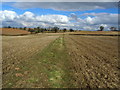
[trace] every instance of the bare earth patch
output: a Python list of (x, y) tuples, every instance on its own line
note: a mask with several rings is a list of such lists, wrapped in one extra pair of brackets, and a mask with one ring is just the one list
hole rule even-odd
[(118, 37), (104, 36), (86, 36), (66, 35), (65, 38), (66, 43), (69, 55), (70, 55), (71, 59), (70, 58), (71, 65), (69, 66), (70, 70), (69, 71), (73, 77), (71, 80), (76, 87), (83, 88), (108, 88), (106, 87), (113, 88), (118, 88), (119, 86), (119, 79), (118, 74), (119, 76), (118, 56)]
[(42, 33), (44, 34), (39, 33), (41, 34), (36, 34), (24, 36), (1, 36), (3, 37), (2, 42), (3, 47), (2, 45), (3, 71), (3, 87), (6, 88), (60, 88), (64, 87), (69, 88), (119, 88), (119, 70), (120, 68), (118, 64), (118, 37), (116, 36), (91, 36), (69, 35), (69, 33), (55, 33), (57, 34), (49, 33)]

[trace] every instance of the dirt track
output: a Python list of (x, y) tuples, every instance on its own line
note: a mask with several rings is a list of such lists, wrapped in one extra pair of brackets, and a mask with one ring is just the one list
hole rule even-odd
[(71, 35), (67, 35), (66, 37), (65, 35), (65, 40), (69, 54), (71, 57), (70, 62), (71, 64), (69, 68), (70, 68), (70, 71), (73, 77), (71, 80), (75, 85), (77, 87), (84, 88), (88, 87), (93, 88), (108, 88), (106, 87), (113, 88), (117, 88), (119, 85), (119, 80), (118, 76), (119, 74), (118, 57), (118, 37), (102, 36), (85, 36)]

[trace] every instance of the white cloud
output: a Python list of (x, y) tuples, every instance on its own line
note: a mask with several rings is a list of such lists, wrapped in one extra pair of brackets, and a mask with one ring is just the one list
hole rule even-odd
[(16, 2), (18, 3), (14, 3), (12, 6), (19, 8), (25, 9), (30, 8), (38, 8), (51, 9), (55, 10), (68, 11), (82, 11), (87, 10), (100, 9), (113, 8), (117, 8), (118, 5), (117, 4), (119, 3), (115, 2)]
[(99, 23), (104, 24), (118, 24), (118, 14), (108, 14), (110, 15), (105, 14), (107, 15), (96, 16), (94, 19), (94, 23), (99, 24)]
[(120, 0), (68, 0), (70, 1), (66, 0), (1, 0), (4, 2), (118, 2)]
[(18, 20), (28, 21), (31, 22), (35, 20), (35, 15), (31, 12), (27, 12), (29, 11), (25, 12), (24, 14), (20, 15), (19, 16)]
[(18, 17), (17, 16), (16, 12), (12, 11), (4, 10), (5, 11), (0, 11), (0, 20), (5, 20), (6, 21), (13, 20)]
[(84, 26), (83, 29), (88, 30), (93, 30), (93, 28), (89, 26)]
[[(30, 12), (26, 12), (21, 15), (19, 15), (15, 12), (13, 11), (3, 10), (5, 11), (0, 11), (0, 19), (3, 23), (2, 22), (3, 26), (23, 27), (38, 27), (36, 26), (45, 27), (52, 27), (56, 26), (62, 28), (66, 28), (70, 29), (71, 28), (75, 29), (94, 30), (98, 30), (101, 25), (105, 27), (105, 31), (106, 30), (112, 26), (118, 27), (118, 14), (104, 13), (88, 13), (82, 14), (86, 16), (86, 15), (88, 16), (84, 19), (74, 13), (70, 14), (69, 16), (61, 15), (44, 15), (36, 16), (34, 13)], [(92, 15), (94, 17), (92, 17), (88, 15)]]
[(106, 28), (108, 26), (106, 24), (102, 24), (99, 26), (102, 26)]
[(35, 15), (31, 12), (28, 12), (28, 11), (24, 13), (23, 16), (29, 18), (35, 17), (33, 16)]
[(85, 13), (79, 16), (90, 16), (88, 15), (94, 16), (98, 16), (105, 15), (109, 15), (109, 13), (96, 13), (92, 12), (94, 13)]
[(43, 26), (41, 27), (50, 26), (57, 25), (58, 23), (58, 25), (62, 24), (60, 25), (64, 24), (69, 23), (69, 18), (67, 16), (63, 15), (45, 15), (37, 16), (32, 13), (33, 12), (28, 12), (28, 11), (22, 14), (23, 15), (18, 15), (13, 11), (3, 10), (5, 11), (0, 11), (0, 16), (2, 23), (3, 21), (3, 26), (6, 26), (4, 25), (9, 26), (7, 25), (15, 26), (17, 23), (18, 27), (24, 26), (28, 27)]
[[(93, 24), (118, 24), (118, 14), (106, 13), (86, 13), (82, 15), (86, 15), (89, 16), (85, 19), (86, 21), (86, 23)], [(89, 15), (95, 16), (91, 18)]]
[(72, 13), (70, 14), (71, 18), (69, 19), (73, 20), (77, 20), (78, 18), (76, 14), (74, 13)]
[(69, 20), (67, 16), (63, 15), (40, 15), (42, 16), (37, 16), (36, 19), (38, 21), (44, 22), (55, 23), (65, 23), (69, 22)]
[(93, 18), (89, 17), (88, 16), (85, 20), (86, 22), (90, 24), (94, 24)]

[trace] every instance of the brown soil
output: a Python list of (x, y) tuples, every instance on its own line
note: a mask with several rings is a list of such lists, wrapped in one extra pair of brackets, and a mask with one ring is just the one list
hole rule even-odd
[[(2, 43), (2, 51), (3, 67), (3, 87), (10, 87), (14, 85), (12, 84), (17, 84), (13, 86), (16, 87), (29, 87), (32, 85), (30, 84), (26, 84), (30, 86), (26, 86), (25, 81), (24, 83), (24, 79), (30, 75), (28, 71), (24, 71), (30, 68), (34, 65), (35, 67), (34, 63), (30, 63), (32, 64), (27, 66), (28, 63), (29, 65), (29, 58), (30, 58), (34, 55), (38, 53), (44, 48), (57, 38), (60, 36), (49, 36), (43, 35), (39, 34), (41, 35), (35, 35), (19, 36), (3, 36)], [(46, 77), (41, 74), (42, 76), (38, 75), (43, 78)], [(24, 86), (20, 86), (20, 85), (22, 82)], [(40, 86), (38, 87), (42, 87), (43, 86), (41, 82), (41, 86), (39, 83)], [(19, 81), (22, 80), (21, 82)], [(32, 81), (31, 79), (30, 81)], [(19, 79), (21, 80), (18, 80)]]
[(71, 82), (73, 83), (75, 87), (84, 88), (108, 88), (106, 87), (113, 88), (118, 88), (119, 86), (119, 76), (118, 78), (119, 72), (118, 59), (118, 38), (117, 36), (113, 37), (109, 36), (86, 36), (66, 35), (65, 38), (65, 40), (67, 48), (69, 54), (71, 59), (70, 60), (69, 72), (70, 72), (73, 78), (71, 78)]
[[(69, 33), (65, 33), (62, 38), (61, 38), (51, 45), (51, 48), (46, 48), (47, 46), (61, 35), (60, 33), (53, 34), (53, 33), (45, 33), (41, 34), (37, 34), (24, 36), (2, 36), (2, 55), (3, 63), (2, 61), (3, 67), (3, 87), (11, 88), (23, 88), (27, 87), (32, 88), (38, 87), (36, 88), (45, 88), (50, 86), (49, 78), (51, 78), (57, 80), (55, 76), (59, 76), (62, 74), (59, 72), (55, 72), (47, 76), (47, 75), (40, 71), (48, 69), (47, 67), (53, 67), (60, 69), (64, 69), (64, 64), (67, 68), (66, 72), (68, 75), (69, 79), (64, 82), (69, 83), (69, 86), (77, 88), (119, 88), (119, 70), (120, 68), (118, 64), (118, 37), (116, 36), (85, 36), (73, 35), (69, 35)], [(56, 52), (60, 50), (59, 43), (60, 45), (61, 46), (65, 46), (64, 50), (59, 53)], [(39, 52), (44, 51), (44, 48), (46, 52), (45, 52), (39, 56)], [(58, 85), (63, 81), (59, 82), (58, 83), (59, 79), (58, 79), (57, 83), (54, 85)], [(36, 60), (40, 58), (40, 61)], [(57, 59), (58, 59), (59, 57), (59, 63)], [(52, 60), (56, 60), (54, 61), (52, 63)], [(51, 69), (55, 71), (54, 68)], [(50, 73), (52, 72), (48, 72), (46, 73)], [(38, 55), (37, 57), (35, 56)]]

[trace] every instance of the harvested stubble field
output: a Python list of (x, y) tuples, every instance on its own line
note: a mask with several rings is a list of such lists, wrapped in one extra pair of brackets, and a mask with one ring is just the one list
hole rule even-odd
[(119, 80), (118, 75), (119, 75), (118, 56), (118, 37), (116, 36), (84, 36), (64, 34), (35, 34), (37, 35), (17, 36), (3, 36), (3, 42), (2, 40), (3, 46), (3, 79), (3, 87), (6, 88), (6, 87), (13, 88), (56, 88), (61, 87), (61, 88), (65, 87), (88, 88), (118, 88), (119, 86)]
[(91, 35), (118, 35), (119, 33), (119, 31), (78, 31), (74, 32), (67, 32), (70, 34), (81, 35), (79, 34), (84, 35), (88, 35), (86, 34)]
[(26, 35), (30, 34), (30, 32), (23, 30), (10, 28), (0, 28), (0, 34), (10, 36), (10, 35), (13, 36), (22, 35)]

